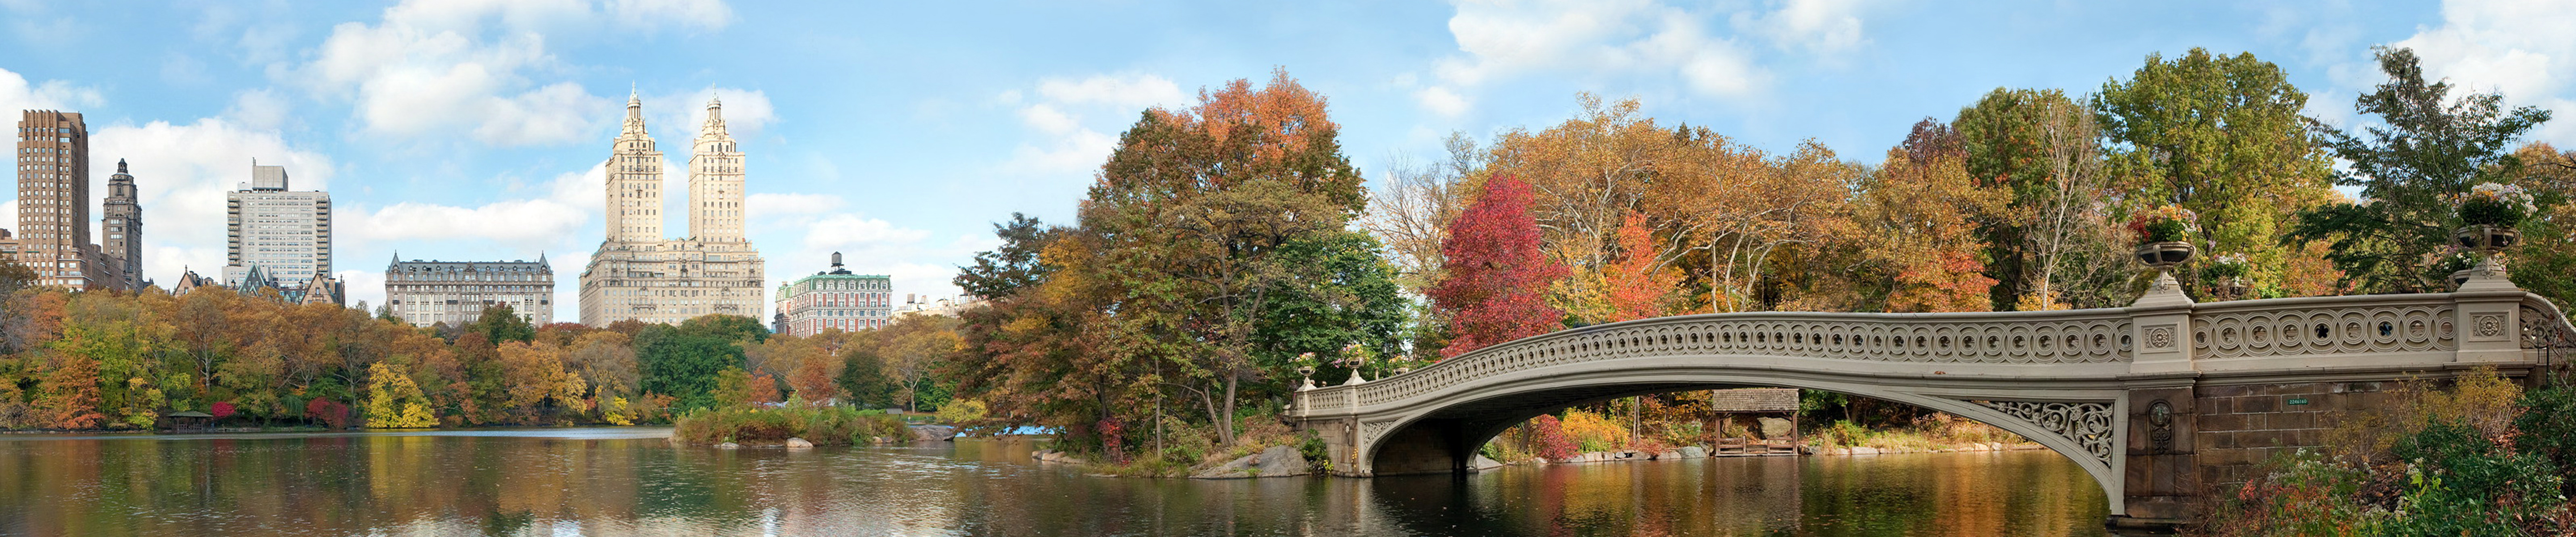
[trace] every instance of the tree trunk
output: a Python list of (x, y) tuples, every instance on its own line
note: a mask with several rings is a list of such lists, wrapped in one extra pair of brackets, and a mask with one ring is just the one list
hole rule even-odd
[(1235, 420), (1234, 415), (1239, 383), (1239, 378), (1230, 374), (1226, 380), (1224, 389), (1223, 404), (1220, 410), (1220, 419), (1215, 428), (1218, 433), (1218, 440), (1221, 446), (1230, 446), (1234, 444), (1236, 435), (1233, 429)]

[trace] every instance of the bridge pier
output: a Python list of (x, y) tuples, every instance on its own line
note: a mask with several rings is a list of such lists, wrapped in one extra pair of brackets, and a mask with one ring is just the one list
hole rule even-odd
[(2194, 502), (2201, 490), (2195, 450), (2198, 427), (2195, 390), (2186, 384), (2180, 387), (2132, 389), (2127, 393), (2129, 414), (2122, 497), (2115, 500), (2125, 506), (2125, 513), (2112, 515), (2111, 525), (2118, 527), (2151, 527), (2176, 525), (2189, 520)]

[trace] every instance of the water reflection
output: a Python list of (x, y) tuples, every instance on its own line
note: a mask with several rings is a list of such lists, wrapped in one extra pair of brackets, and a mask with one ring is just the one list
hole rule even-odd
[(839, 535), (2100, 535), (2104, 502), (2089, 478), (2075, 465), (2047, 452), (1931, 454), (1846, 458), (1747, 458), (1509, 468), (1472, 476), (1203, 481), (1102, 478), (1027, 462), (1028, 441), (978, 441), (931, 445), (810, 450), (673, 448), (656, 428), (233, 436), (0, 436), (0, 533), (34, 535)]

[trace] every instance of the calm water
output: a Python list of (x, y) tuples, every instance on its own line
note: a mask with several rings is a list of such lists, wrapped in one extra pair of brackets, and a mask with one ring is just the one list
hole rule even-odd
[(660, 438), (666, 428), (210, 436), (0, 436), (0, 533), (18, 535), (1449, 535), (2101, 535), (2105, 510), (2100, 490), (2074, 464), (2046, 451), (1800, 458), (1782, 457), (1516, 467), (1470, 476), (1202, 481), (1088, 477), (1067, 468), (1032, 465), (1026, 441), (979, 441), (903, 447), (827, 448), (814, 450), (674, 448)]

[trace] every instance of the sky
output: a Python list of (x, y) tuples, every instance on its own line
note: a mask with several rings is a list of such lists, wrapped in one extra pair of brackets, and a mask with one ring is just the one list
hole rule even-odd
[[(2413, 47), (2430, 75), (2559, 115), (2528, 138), (2576, 147), (2576, 7), (2563, 0), (2458, 0), (2431, 2), (1785, 0), (1689, 2), (1642, 0), (1409, 2), (1347, 1), (728, 2), (721, 0), (482, 0), (375, 2), (116, 2), (0, 0), (0, 108), (82, 111), (92, 132), (93, 194), (126, 158), (142, 194), (146, 277), (168, 284), (185, 269), (216, 276), (224, 262), (224, 193), (248, 181), (251, 162), (288, 166), (296, 190), (327, 189), (335, 200), (335, 268), (356, 300), (381, 303), (384, 266), (395, 257), (456, 261), (548, 258), (556, 272), (556, 320), (577, 321), (578, 276), (603, 237), (603, 172), (629, 92), (641, 96), (650, 127), (669, 160), (666, 234), (685, 234), (685, 154), (710, 98), (719, 99), (748, 168), (748, 232), (766, 260), (770, 285), (823, 270), (837, 251), (855, 272), (892, 275), (896, 294), (952, 295), (954, 269), (995, 244), (990, 226), (1015, 212), (1066, 223), (1119, 133), (1149, 107), (1188, 107), (1204, 89), (1281, 70), (1326, 96), (1346, 152), (1374, 182), (1392, 168), (1444, 159), (1441, 140), (1454, 132), (1482, 139), (1516, 128), (1543, 129), (1579, 112), (1579, 93), (1637, 99), (1658, 123), (1706, 126), (1752, 147), (1784, 152), (1812, 139), (1853, 160), (1880, 154), (1925, 116), (1946, 119), (1994, 88), (2057, 88), (2084, 95), (2134, 71), (2152, 54), (2247, 52), (2278, 65), (2310, 96), (2309, 114), (2341, 126), (2365, 125), (2352, 100), (2383, 80), (2370, 58), (2374, 45)], [(0, 227), (15, 227), (15, 204), (0, 204)]]

